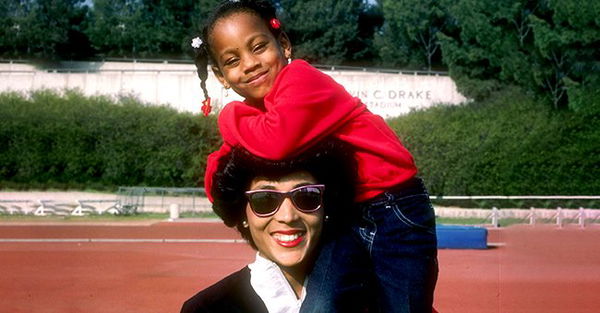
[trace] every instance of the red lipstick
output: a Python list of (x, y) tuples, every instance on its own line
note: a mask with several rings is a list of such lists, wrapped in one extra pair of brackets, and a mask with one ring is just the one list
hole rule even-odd
[(289, 248), (295, 247), (299, 245), (303, 242), (305, 237), (305, 233), (300, 231), (294, 230), (290, 230), (286, 231), (277, 231), (272, 234), (274, 241), (279, 245), (284, 247)]

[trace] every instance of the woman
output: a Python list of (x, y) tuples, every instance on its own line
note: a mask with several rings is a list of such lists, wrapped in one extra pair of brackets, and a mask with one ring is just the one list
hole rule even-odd
[[(337, 141), (326, 141), (299, 156), (286, 161), (270, 161), (253, 156), (241, 148), (236, 148), (226, 157), (221, 159), (211, 192), (214, 197), (213, 209), (229, 227), (236, 227), (242, 235), (257, 252), (256, 261), (197, 294), (185, 303), (181, 312), (298, 312), (305, 296), (306, 281), (316, 257), (321, 243), (336, 235), (338, 226), (343, 227), (345, 218), (342, 214), (352, 205), (355, 169), (353, 156), (346, 146)], [(347, 304), (352, 312), (365, 312), (362, 301)], [(334, 218), (336, 227), (327, 226)], [(362, 293), (360, 299), (368, 299), (367, 295)]]

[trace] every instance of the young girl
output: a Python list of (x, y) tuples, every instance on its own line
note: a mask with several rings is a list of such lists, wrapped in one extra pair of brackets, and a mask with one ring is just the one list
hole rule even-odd
[[(364, 273), (373, 273), (378, 284), (379, 304), (382, 312), (431, 312), (433, 293), (437, 277), (437, 254), (434, 213), (426, 190), (421, 180), (415, 177), (417, 170), (411, 155), (381, 117), (372, 114), (360, 100), (351, 96), (340, 84), (302, 60), (291, 61), (292, 46), (275, 14), (275, 10), (267, 1), (224, 1), (216, 8), (204, 27), (201, 38), (194, 38), (195, 61), (206, 97), (205, 83), (208, 60), (210, 60), (214, 74), (225, 88), (231, 88), (246, 99), (242, 102), (234, 101), (225, 106), (219, 116), (219, 128), (225, 144), (209, 156), (205, 179), (206, 190), (211, 190), (212, 180), (219, 158), (229, 153), (232, 146), (241, 145), (256, 156), (276, 160), (293, 157), (325, 137), (331, 135), (352, 145), (358, 166), (357, 208), (345, 208), (349, 217), (354, 215), (353, 230), (362, 247), (354, 247), (347, 238), (333, 241), (324, 247), (309, 280), (306, 299), (301, 312), (337, 312), (344, 297), (357, 296), (351, 291), (363, 282), (355, 282)], [(368, 256), (369, 263), (354, 261), (350, 250)], [(203, 112), (210, 106), (206, 103)]]

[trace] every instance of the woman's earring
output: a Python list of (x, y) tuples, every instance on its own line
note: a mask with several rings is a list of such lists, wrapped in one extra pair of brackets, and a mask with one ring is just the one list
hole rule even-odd
[(329, 216), (327, 215), (324, 216), (324, 221), (327, 222), (329, 221)]
[(249, 226), (246, 220), (244, 220), (243, 222), (242, 220), (242, 225), (244, 228), (248, 228)]
[(288, 57), (287, 60), (288, 64), (292, 62), (292, 61), (291, 57)]
[(230, 89), (227, 87), (225, 87), (225, 95), (223, 96), (228, 97), (229, 95), (228, 90)]

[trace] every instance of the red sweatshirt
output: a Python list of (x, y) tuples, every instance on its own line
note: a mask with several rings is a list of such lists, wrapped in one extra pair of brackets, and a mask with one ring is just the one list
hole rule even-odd
[[(413, 177), (417, 170), (410, 152), (403, 146), (396, 135), (381, 117), (371, 113), (359, 99), (351, 96), (343, 87), (327, 75), (301, 60), (294, 60), (280, 72), (270, 92), (264, 97), (264, 110), (251, 106), (244, 102), (234, 101), (225, 106), (219, 116), (219, 128), (225, 144), (217, 151), (208, 156), (205, 180), (205, 189), (210, 192), (213, 175), (217, 169), (218, 159), (229, 152), (231, 147), (239, 144), (255, 155), (265, 158), (275, 160), (292, 157), (323, 138), (330, 135), (349, 143), (355, 148), (358, 170), (357, 202), (365, 201)], [(212, 202), (212, 196), (207, 192), (209, 198)]]

